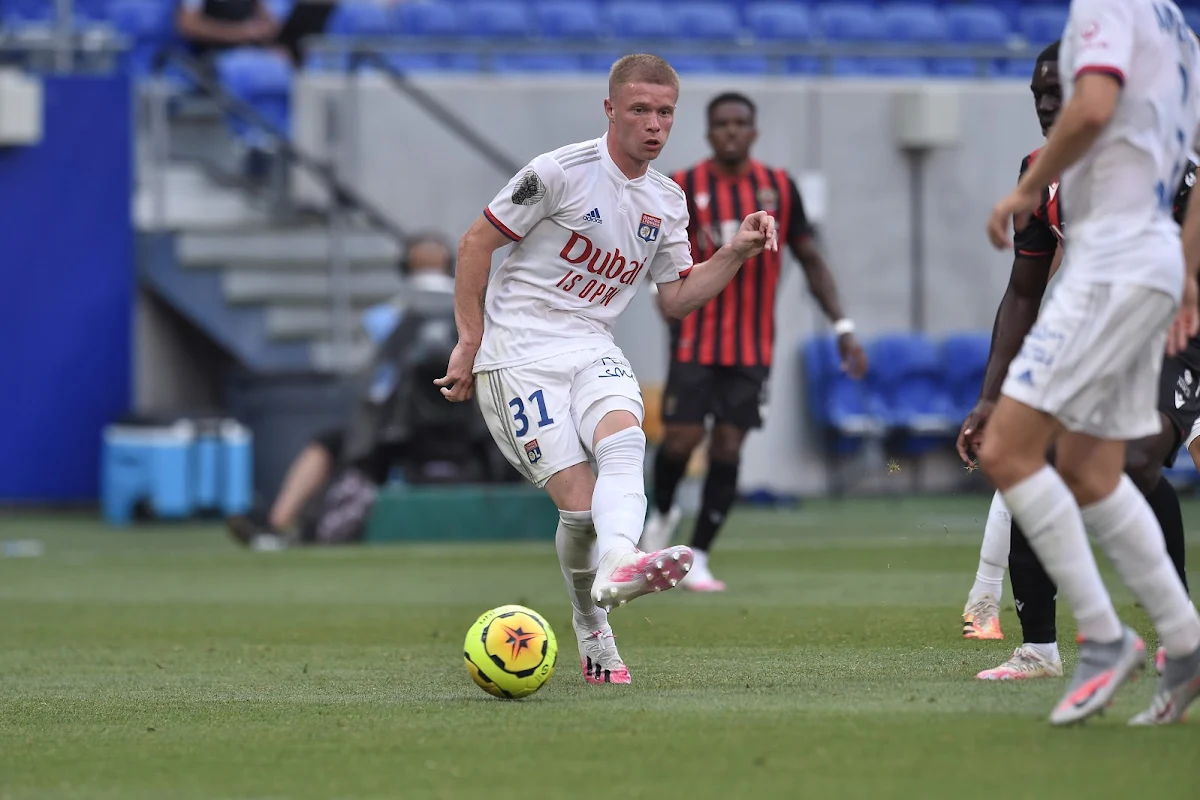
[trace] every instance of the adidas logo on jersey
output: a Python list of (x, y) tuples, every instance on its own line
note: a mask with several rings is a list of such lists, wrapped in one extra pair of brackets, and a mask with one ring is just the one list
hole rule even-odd
[(598, 208), (595, 208), (583, 217), (584, 221), (591, 222), (598, 224), (602, 224), (602, 220)]

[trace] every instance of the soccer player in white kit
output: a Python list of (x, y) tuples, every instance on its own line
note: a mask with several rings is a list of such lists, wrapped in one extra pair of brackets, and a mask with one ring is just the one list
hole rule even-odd
[[(1073, 0), (1058, 60), (1065, 104), (1044, 149), (1013, 192), (996, 205), (986, 227), (993, 245), (1007, 248), (1010, 219), (1019, 230), (1040, 201), (1042, 190), (1060, 173), (1062, 205), (1070, 215), (1060, 281), (1008, 371), (1001, 398), (983, 434), (978, 460), (1025, 531), (1032, 548), (1074, 611), (1080, 636), (1079, 661), (1065, 696), (1049, 716), (1053, 724), (1075, 723), (1104, 710), (1121, 684), (1145, 664), (1145, 643), (1117, 618), (1084, 534), (1089, 530), (1153, 620), (1167, 657), (1151, 708), (1131, 719), (1134, 724), (1176, 723), (1200, 692), (1200, 620), (1167, 556), (1159, 525), (1143, 496), (1123, 473), (1124, 441), (1158, 433), (1157, 388), (1164, 346), (1181, 347), (1197, 329), (1196, 251), (1184, 256), (1179, 226), (1172, 218), (1172, 198), (1197, 137), (1197, 42), (1172, 0)], [(1057, 472), (1046, 463), (1045, 452), (1053, 439), (1057, 447)], [(1186, 222), (1199, 219), (1195, 204)]]
[[(642, 54), (623, 57), (612, 66), (604, 109), (609, 122), (606, 135), (537, 156), (505, 186), (461, 239), (456, 274), (456, 316), (459, 340), (444, 377), (436, 381), (449, 401), (465, 401), (476, 392), (491, 434), (508, 461), (538, 487), (544, 487), (561, 511), (555, 544), (571, 597), (583, 673), (588, 683), (630, 683), (630, 675), (614, 644), (607, 611), (644, 594), (670, 589), (683, 578), (693, 561), (690, 548), (678, 546), (646, 554), (636, 548), (645, 520), (643, 401), (633, 369), (612, 339), (611, 327), (647, 276), (657, 284), (663, 309), (679, 319), (706, 303), (726, 286), (746, 260), (777, 246), (774, 219), (761, 210), (747, 217), (733, 240), (706, 262), (693, 266), (687, 232), (689, 219), (684, 194), (672, 180), (649, 167), (668, 140), (678, 95), (678, 75), (663, 58)], [(492, 252), (511, 243), (513, 248), (488, 280)]]

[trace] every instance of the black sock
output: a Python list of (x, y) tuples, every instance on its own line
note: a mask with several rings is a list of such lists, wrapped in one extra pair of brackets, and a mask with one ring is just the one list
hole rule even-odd
[(1167, 551), (1186, 591), (1188, 587), (1186, 573), (1186, 547), (1184, 529), (1180, 504), (1175, 489), (1165, 477), (1161, 477), (1154, 488), (1145, 496), (1155, 515), (1162, 529)]
[(1009, 574), (1015, 603), (1022, 628), (1024, 644), (1047, 644), (1056, 642), (1056, 586), (1047, 574), (1029, 544), (1024, 532), (1014, 519), (1011, 527), (1009, 565)]
[(686, 470), (690, 457), (679, 459), (670, 454), (665, 447), (660, 446), (657, 452), (654, 465), (653, 488), (654, 507), (662, 514), (668, 513), (674, 501), (676, 490)]
[(739, 466), (739, 461), (728, 462), (712, 461), (709, 466), (703, 490), (702, 505), (695, 526), (691, 544), (692, 548), (708, 552), (737, 496), (737, 486)]

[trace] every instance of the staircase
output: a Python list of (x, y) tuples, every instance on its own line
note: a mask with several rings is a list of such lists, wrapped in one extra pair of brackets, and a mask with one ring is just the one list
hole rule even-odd
[[(143, 283), (254, 373), (307, 371), (350, 372), (365, 364), (372, 350), (356, 320), (364, 309), (392, 298), (399, 289), (400, 246), (390, 237), (350, 222), (334, 241), (323, 215), (280, 206), (278, 195), (246, 184), (237, 172), (241, 156), (223, 129), (218, 111), (194, 105), (172, 121), (172, 157), (161, 171), (152, 169), (147, 146), (139, 147), (139, 182), (133, 210), (140, 234), (139, 271)], [(354, 334), (343, 351), (335, 342), (331, 260), (338, 245), (346, 272)]]

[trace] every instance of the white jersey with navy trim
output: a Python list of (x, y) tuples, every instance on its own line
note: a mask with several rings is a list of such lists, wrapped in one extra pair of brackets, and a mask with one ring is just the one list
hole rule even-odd
[(1200, 121), (1200, 98), (1196, 85), (1200, 54), (1195, 37), (1173, 0), (1073, 0), (1062, 42), (1059, 65), (1066, 104), (1074, 93), (1074, 82), (1081, 74), (1096, 73), (1110, 75), (1123, 85), (1115, 114), (1087, 153), (1061, 176), (1061, 204), (1070, 221), (1066, 233), (1066, 253), (1086, 257), (1069, 259), (1076, 276), (1095, 282), (1132, 283), (1162, 290), (1178, 298), (1182, 285), (1181, 259), (1143, 257), (1134, 251), (1156, 241), (1169, 251), (1171, 237), (1178, 241), (1178, 226), (1172, 218), (1173, 201), (1195, 142)]
[(539, 155), (513, 177), (484, 210), (485, 218), (515, 243), (488, 281), (483, 340), (475, 362), (475, 372), (525, 364), (559, 354), (612, 345), (611, 327), (648, 275), (656, 284), (682, 279), (693, 265), (687, 233), (689, 219), (684, 193), (671, 179), (652, 169), (636, 179), (627, 178), (609, 156), (606, 136)]

